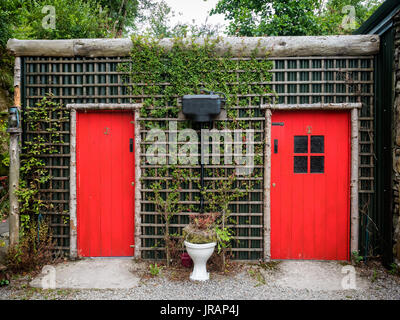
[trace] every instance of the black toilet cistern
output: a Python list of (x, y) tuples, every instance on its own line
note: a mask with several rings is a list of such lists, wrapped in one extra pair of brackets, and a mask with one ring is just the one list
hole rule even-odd
[[(226, 97), (224, 93), (210, 91), (205, 89), (201, 89), (201, 91), (207, 94), (191, 95), (184, 95), (182, 99), (182, 111), (185, 116), (195, 122), (200, 124), (200, 130), (204, 129), (207, 122), (208, 122), (212, 128), (212, 122), (214, 118), (220, 114), (221, 109), (224, 105), (226, 101)], [(202, 137), (199, 145), (201, 158), (200, 157), (201, 171), (200, 180), (201, 190), (205, 189), (204, 188), (204, 171)], [(202, 193), (200, 193), (200, 212), (203, 213), (204, 211), (204, 198)]]

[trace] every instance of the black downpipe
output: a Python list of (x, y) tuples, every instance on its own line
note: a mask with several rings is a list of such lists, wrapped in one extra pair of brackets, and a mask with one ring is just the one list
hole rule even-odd
[(204, 197), (202, 192), (204, 189), (204, 174), (203, 149), (203, 143), (202, 130), (205, 126), (203, 121), (200, 126), (200, 136), (201, 138), (199, 146), (200, 150), (200, 156), (201, 154), (200, 161), (201, 167), (200, 184), (201, 188), (200, 197), (200, 213), (204, 213)]
[[(205, 190), (204, 189), (204, 167), (203, 156), (204, 156), (203, 152), (204, 152), (203, 148), (203, 144), (202, 129), (206, 129), (206, 124), (205, 122), (201, 122), (200, 125), (200, 136), (201, 138), (199, 146), (200, 150), (200, 166), (201, 170), (200, 175), (200, 183), (201, 191)], [(204, 197), (202, 191), (200, 194), (200, 213), (204, 213)], [(209, 124), (210, 128), (212, 128), (212, 121), (210, 121)]]

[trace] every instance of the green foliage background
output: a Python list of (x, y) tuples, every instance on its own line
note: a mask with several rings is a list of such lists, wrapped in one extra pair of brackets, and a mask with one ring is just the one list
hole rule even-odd
[(354, 30), (344, 30), (341, 25), (343, 19), (349, 12), (342, 12), (343, 8), (348, 5), (353, 6), (355, 10), (355, 23), (357, 28), (372, 14), (384, 0), (274, 0), (219, 0), (218, 5), (212, 10), (211, 14), (224, 14), (229, 23), (227, 33), (231, 35), (244, 36), (283, 36), (316, 35), (324, 35), (350, 33)]
[[(205, 38), (203, 46), (196, 43), (196, 38), (174, 38), (172, 49), (168, 50), (159, 45), (159, 39), (136, 36), (132, 37), (133, 47), (131, 53), (131, 63), (121, 64), (119, 70), (129, 73), (129, 82), (143, 84), (144, 86), (131, 86), (130, 90), (133, 95), (146, 95), (151, 97), (144, 100), (144, 106), (141, 111), (141, 117), (167, 118), (168, 117), (175, 118), (178, 114), (179, 97), (188, 94), (199, 94), (202, 88), (217, 92), (223, 92), (227, 95), (226, 108), (231, 119), (237, 119), (235, 111), (230, 108), (238, 103), (238, 95), (253, 94), (267, 97), (272, 94), (269, 86), (259, 86), (260, 82), (269, 82), (272, 76), (270, 72), (273, 63), (269, 60), (256, 58), (256, 53), (264, 49), (259, 47), (253, 51), (253, 55), (249, 59), (243, 60), (232, 59), (232, 54), (228, 47), (226, 55), (219, 57), (214, 47), (223, 40), (219, 38)], [(253, 103), (260, 103), (260, 98), (253, 98)], [(238, 79), (236, 70), (241, 70)], [(237, 120), (234, 125), (241, 122)], [(149, 126), (148, 121), (144, 125)]]
[[(104, 37), (112, 35), (108, 31), (108, 22), (107, 9), (101, 10), (99, 5), (93, 1), (73, 0), (75, 1), (65, 0), (54, 0), (46, 1), (32, 1), (24, 2), (18, 10), (18, 23), (15, 27), (13, 36), (19, 39), (62, 39), (85, 38)], [(42, 8), (46, 5), (51, 5), (55, 7), (56, 25), (55, 29), (46, 29), (42, 27), (42, 20), (49, 12), (42, 13)]]

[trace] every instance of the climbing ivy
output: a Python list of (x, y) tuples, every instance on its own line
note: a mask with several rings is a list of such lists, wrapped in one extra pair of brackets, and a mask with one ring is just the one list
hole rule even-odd
[[(172, 259), (173, 252), (172, 252), (175, 246), (175, 241), (176, 235), (170, 233), (170, 225), (174, 215), (185, 209), (180, 203), (182, 186), (193, 178), (192, 177), (189, 171), (181, 168), (177, 168), (173, 166), (169, 168), (165, 166), (159, 170), (162, 175), (171, 175), (171, 181), (160, 180), (156, 181), (151, 184), (152, 194), (150, 198), (154, 203), (156, 212), (158, 212), (162, 218), (165, 227), (163, 231), (164, 239), (164, 245), (166, 250), (165, 255), (167, 267), (169, 267)], [(169, 192), (165, 192), (168, 188)]]
[[(138, 97), (143, 96), (143, 106), (141, 110), (141, 118), (176, 118), (178, 114), (180, 105), (179, 98), (187, 94), (200, 94), (202, 87), (215, 92), (222, 92), (227, 96), (226, 107), (228, 117), (242, 128), (246, 128), (246, 123), (237, 119), (237, 111), (231, 108), (235, 106), (245, 106), (249, 104), (249, 99), (239, 99), (237, 95), (252, 95), (253, 103), (261, 103), (260, 96), (265, 97), (266, 103), (273, 92), (267, 84), (273, 79), (270, 72), (273, 63), (267, 59), (267, 54), (261, 58), (257, 57), (262, 48), (258, 46), (252, 52), (250, 57), (239, 59), (233, 56), (231, 48), (227, 48), (226, 53), (220, 57), (216, 48), (223, 38), (205, 38), (203, 44), (199, 44), (195, 38), (174, 38), (171, 48), (167, 49), (160, 45), (160, 40), (144, 37), (132, 36), (133, 47), (131, 53), (131, 61), (120, 65), (118, 69), (129, 75), (124, 80), (130, 84), (130, 94)], [(144, 127), (154, 127), (155, 123), (146, 120)], [(246, 116), (251, 117), (254, 111), (249, 109)]]
[[(245, 57), (229, 48), (221, 55), (216, 48), (221, 44), (222, 38), (205, 38), (200, 45), (196, 38), (175, 38), (168, 49), (161, 45), (161, 40), (138, 36), (132, 36), (132, 48), (129, 61), (119, 65), (118, 70), (126, 75), (124, 79), (130, 94), (136, 102), (144, 104), (140, 110), (140, 125), (142, 129), (148, 130), (153, 128), (168, 129), (168, 120), (177, 119), (181, 106), (181, 96), (189, 94), (202, 94), (202, 89), (224, 93), (226, 100), (225, 107), (228, 121), (214, 121), (215, 129), (261, 129), (261, 123), (256, 121), (251, 124), (248, 119), (263, 116), (257, 106), (271, 101), (271, 97), (275, 96), (268, 83), (272, 80), (271, 70), (273, 65), (267, 54), (261, 58), (259, 52), (266, 52), (258, 45), (251, 53), (249, 57)], [(168, 243), (170, 242), (169, 226), (177, 212), (196, 212), (200, 209), (193, 201), (198, 202), (201, 193), (206, 200), (205, 209), (211, 212), (224, 212), (217, 225), (219, 238), (218, 245), (219, 251), (225, 252), (234, 236), (228, 226), (233, 221), (230, 217), (229, 202), (247, 195), (252, 185), (237, 181), (234, 174), (227, 174), (222, 168), (220, 184), (212, 186), (205, 185), (203, 191), (200, 185), (200, 171), (194, 168), (185, 173), (185, 181), (191, 180), (193, 187), (200, 192), (193, 192), (190, 200), (188, 192), (179, 192), (182, 182), (178, 176), (179, 183), (175, 184), (166, 178), (173, 166), (164, 165), (163, 167), (147, 167), (142, 170), (142, 182), (153, 191), (145, 193), (145, 199), (153, 202), (154, 208), (163, 218), (165, 226), (163, 231), (167, 260), (169, 255)], [(262, 142), (255, 146), (255, 164), (262, 164), (263, 145), (260, 133), (255, 133), (255, 139)], [(177, 121), (178, 130), (193, 127), (192, 121)], [(205, 176), (216, 176), (217, 172), (212, 168), (205, 168)], [(255, 167), (253, 177), (262, 176), (262, 171)], [(150, 184), (150, 177), (160, 178)], [(176, 167), (176, 174), (181, 172)], [(210, 190), (217, 187), (217, 192)], [(224, 153), (222, 145), (220, 154)], [(154, 245), (158, 248), (158, 242)]]
[(20, 205), (20, 217), (21, 225), (20, 230), (22, 234), (28, 227), (33, 216), (41, 214), (42, 211), (54, 209), (54, 205), (46, 202), (42, 193), (38, 190), (45, 189), (50, 177), (49, 171), (46, 167), (45, 155), (58, 153), (57, 144), (63, 143), (61, 131), (63, 118), (63, 109), (61, 105), (53, 101), (51, 94), (44, 97), (32, 107), (26, 107), (24, 113), (24, 118), (26, 125), (26, 129), (30, 131), (29, 138), (25, 140), (22, 149), (21, 158), (19, 187), (16, 191)]

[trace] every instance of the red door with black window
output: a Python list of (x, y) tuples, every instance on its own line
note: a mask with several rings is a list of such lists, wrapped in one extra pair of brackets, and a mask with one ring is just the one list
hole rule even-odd
[(350, 125), (348, 112), (298, 112), (281, 112), (272, 113), (271, 154), (271, 259), (278, 259), (349, 260), (350, 195)]
[(77, 112), (76, 132), (77, 192), (77, 225), (78, 255), (87, 257), (106, 256), (132, 256), (134, 252), (134, 203), (135, 197), (134, 186), (135, 176), (134, 165), (135, 161), (134, 154), (134, 115), (130, 112), (123, 112), (106, 111), (102, 112)]

